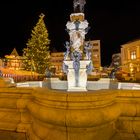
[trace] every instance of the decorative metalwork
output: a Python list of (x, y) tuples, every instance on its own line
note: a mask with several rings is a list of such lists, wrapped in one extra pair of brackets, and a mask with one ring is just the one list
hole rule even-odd
[(70, 56), (69, 57), (70, 53), (70, 44), (67, 40), (65, 43), (66, 51), (64, 55), (64, 60), (67, 60)]
[(82, 57), (82, 55), (80, 51), (73, 51), (71, 54), (71, 59), (74, 61), (80, 61), (80, 60)]
[(79, 80), (79, 76), (80, 62), (81, 57), (82, 59), (82, 55), (79, 51), (75, 51), (72, 53), (73, 67), (75, 71), (75, 78), (76, 86), (78, 87)]
[(67, 74), (68, 72), (68, 67), (69, 66), (65, 65), (65, 63), (63, 63), (62, 68), (63, 72)]
[(83, 14), (84, 10), (84, 6), (86, 3), (86, 1), (84, 0), (74, 0), (73, 2), (74, 12), (77, 13), (81, 13), (82, 12)]
[(85, 44), (84, 48), (84, 52), (86, 56), (87, 61), (88, 60), (91, 60), (91, 54), (92, 44), (91, 46), (90, 42), (89, 42)]
[(88, 75), (89, 74), (91, 73), (93, 69), (93, 65), (91, 61), (89, 65), (87, 65), (86, 69), (88, 70), (86, 71)]

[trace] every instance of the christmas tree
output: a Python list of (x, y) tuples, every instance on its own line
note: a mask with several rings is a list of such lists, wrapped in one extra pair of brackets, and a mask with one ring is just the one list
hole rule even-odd
[(36, 25), (33, 29), (31, 34), (31, 38), (28, 40), (27, 44), (27, 48), (24, 48), (23, 51), (23, 55), (25, 59), (24, 62), (23, 61), (26, 70), (34, 71), (38, 73), (43, 74), (45, 73), (46, 69), (48, 69), (50, 65), (49, 61), (50, 57), (50, 53), (49, 48), (50, 40), (48, 38), (48, 32), (44, 22), (44, 14), (42, 14), (39, 16), (39, 20)]

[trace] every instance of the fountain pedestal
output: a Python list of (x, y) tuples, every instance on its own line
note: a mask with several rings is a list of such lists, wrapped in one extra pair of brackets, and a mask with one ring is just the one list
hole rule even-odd
[(66, 91), (87, 91), (86, 86), (87, 88), (87, 67), (90, 63), (92, 61), (88, 60), (83, 60), (85, 61), (80, 61), (80, 66), (77, 76), (75, 70), (73, 63), (73, 61), (64, 61), (65, 65), (68, 66), (67, 81), (68, 79), (68, 90)]

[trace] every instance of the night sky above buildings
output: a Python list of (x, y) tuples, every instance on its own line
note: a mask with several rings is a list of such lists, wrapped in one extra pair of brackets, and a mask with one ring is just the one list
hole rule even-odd
[[(69, 36), (65, 29), (66, 28), (66, 24), (69, 19), (70, 14), (73, 12), (73, 0), (49, 0), (41, 1), (35, 2), (37, 1), (26, 1), (28, 2), (22, 1), (12, 1), (9, 3), (0, 3), (0, 35), (1, 33), (0, 42), (0, 58), (7, 54), (10, 54), (15, 47), (21, 56), (22, 54), (22, 49), (26, 47), (26, 42), (30, 37), (31, 31), (36, 24), (39, 18), (39, 14), (44, 13), (45, 15), (45, 21), (49, 34), (49, 38), (51, 41), (51, 50), (54, 50), (54, 47), (58, 52), (62, 51), (66, 51), (64, 45), (65, 41), (69, 40)], [(119, 53), (120, 51), (121, 45), (127, 42), (140, 37), (140, 2), (118, 0), (110, 2), (105, 1), (101, 0), (87, 0), (85, 7), (85, 16), (88, 21), (91, 28), (86, 36), (86, 40), (101, 40), (101, 50), (102, 64), (103, 66), (111, 64), (111, 58), (113, 53)]]

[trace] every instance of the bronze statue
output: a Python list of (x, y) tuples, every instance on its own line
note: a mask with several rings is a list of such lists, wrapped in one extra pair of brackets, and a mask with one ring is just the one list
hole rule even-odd
[(77, 13), (83, 13), (84, 11), (84, 6), (86, 3), (86, 1), (84, 0), (74, 0), (73, 2), (74, 12)]

